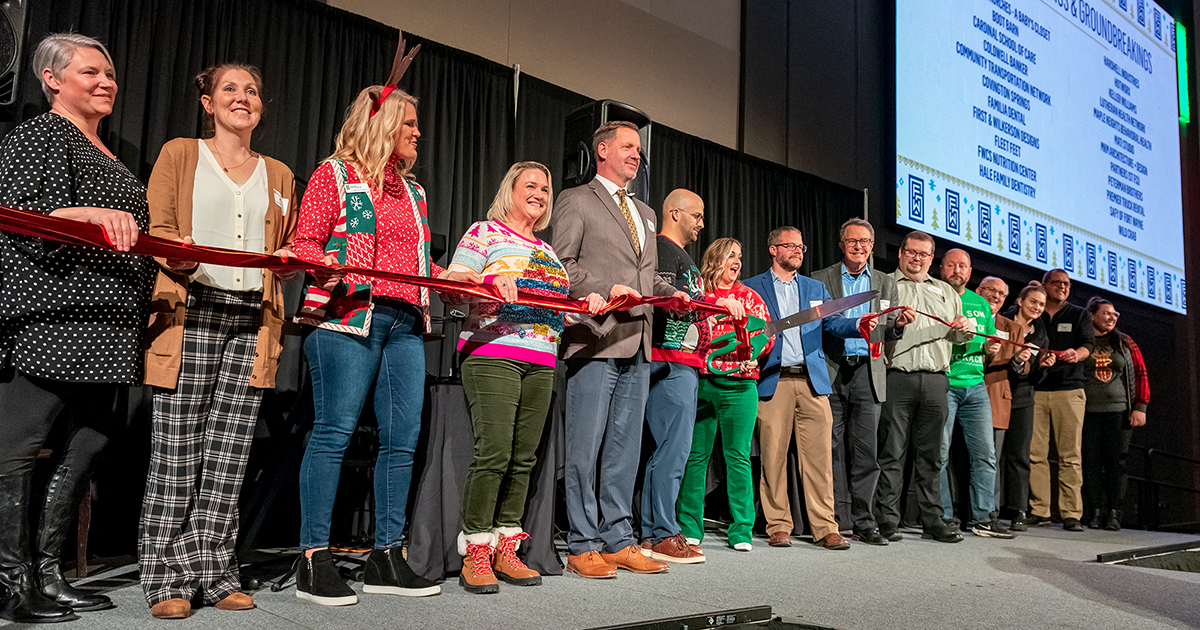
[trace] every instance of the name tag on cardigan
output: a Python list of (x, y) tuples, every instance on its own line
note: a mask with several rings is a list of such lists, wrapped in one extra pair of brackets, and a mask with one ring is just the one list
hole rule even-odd
[(887, 300), (881, 299), (880, 302), (881, 305), (880, 310), (886, 310), (890, 308), (891, 304), (890, 300)]
[(1006, 340), (1010, 339), (1008, 331), (1004, 331), (998, 330), (995, 334), (996, 337)]
[(345, 189), (347, 193), (370, 193), (370, 188), (368, 184), (359, 182), (361, 183), (350, 183), (346, 184)]
[(1073, 324), (1069, 323), (1059, 323), (1057, 326), (1057, 332), (1069, 333), (1073, 331)]

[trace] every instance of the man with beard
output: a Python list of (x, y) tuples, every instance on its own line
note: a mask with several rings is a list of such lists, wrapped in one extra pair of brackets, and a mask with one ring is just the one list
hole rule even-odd
[[(833, 416), (832, 435), (832, 457), (837, 516), (841, 530), (852, 529), (856, 540), (873, 545), (887, 545), (889, 541), (880, 534), (872, 510), (879, 475), (878, 454), (878, 430), (881, 406), (886, 397), (886, 368), (882, 356), (873, 358), (867, 341), (861, 337), (846, 339), (826, 333), (822, 340), (833, 389), (829, 399)], [(869, 264), (874, 242), (873, 225), (860, 218), (851, 218), (841, 226), (839, 244), (843, 257), (840, 262), (812, 274), (813, 279), (823, 282), (834, 299), (874, 289), (880, 292), (871, 302), (845, 311), (841, 316), (854, 320), (869, 312), (880, 312), (899, 304), (895, 282), (889, 275), (877, 271)], [(916, 316), (911, 309), (887, 314), (870, 336), (873, 343), (893, 342), (902, 336), (904, 328)]]
[[(758, 421), (761, 467), (760, 495), (771, 547), (790, 547), (794, 524), (790, 507), (786, 471), (787, 453), (794, 434), (798, 463), (813, 543), (829, 550), (846, 550), (850, 545), (839, 533), (835, 517), (831, 451), (833, 419), (828, 399), (831, 387), (821, 339), (823, 331), (845, 339), (859, 337), (857, 321), (842, 317), (830, 317), (780, 332), (762, 367), (758, 387), (759, 400)], [(767, 236), (772, 265), (768, 271), (745, 281), (745, 285), (758, 293), (767, 305), (772, 320), (777, 320), (832, 299), (822, 283), (798, 274), (806, 248), (800, 231), (793, 227), (780, 227)]]
[[(697, 311), (674, 312), (662, 309), (655, 309), (651, 356), (650, 388), (645, 415), (655, 445), (653, 453), (646, 463), (641, 499), (641, 553), (655, 560), (687, 564), (704, 562), (705, 556), (690, 545), (682, 533), (676, 515), (676, 501), (692, 442), (696, 413), (699, 373), (703, 358), (693, 350), (708, 344), (709, 331), (703, 314)], [(697, 300), (703, 300), (705, 289), (700, 271), (684, 247), (696, 241), (704, 223), (704, 202), (699, 196), (689, 190), (677, 189), (668, 194), (663, 205), (662, 232), (657, 236), (658, 278)], [(738, 300), (726, 297), (716, 302), (729, 309), (735, 319), (742, 319), (746, 313)]]
[(882, 407), (880, 430), (880, 479), (876, 496), (876, 515), (881, 534), (892, 542), (903, 539), (898, 531), (904, 467), (910, 445), (914, 456), (912, 482), (915, 487), (924, 537), (947, 543), (961, 542), (962, 534), (944, 524), (939, 491), (939, 463), (943, 430), (948, 412), (948, 371), (953, 343), (964, 343), (970, 339), (971, 324), (962, 314), (962, 304), (958, 293), (949, 285), (928, 275), (935, 249), (933, 238), (924, 232), (914, 231), (905, 236), (900, 248), (900, 267), (893, 275), (901, 304), (953, 323), (951, 328), (929, 317), (919, 317), (905, 328), (905, 335), (889, 348), (890, 364), (887, 377), (887, 398)]
[[(961, 427), (969, 456), (970, 481), (969, 496), (971, 531), (977, 536), (1010, 539), (1014, 535), (1003, 527), (997, 519), (995, 496), (996, 459), (992, 431), (991, 407), (984, 381), (984, 365), (999, 351), (1001, 342), (973, 335), (967, 342), (953, 346), (949, 372), (948, 416), (943, 430), (940, 463), (940, 495), (945, 519), (957, 527), (957, 520), (953, 518), (953, 503), (949, 480), (951, 472), (948, 468), (949, 454), (956, 424)], [(941, 278), (959, 294), (962, 305), (962, 315), (968, 319), (974, 332), (995, 336), (996, 329), (991, 308), (986, 299), (965, 287), (972, 274), (971, 259), (965, 250), (955, 248), (948, 251), (942, 258)]]
[(1069, 276), (1063, 269), (1053, 269), (1044, 274), (1043, 281), (1047, 294), (1045, 310), (1041, 317), (1049, 337), (1049, 349), (1058, 353), (1056, 364), (1044, 370), (1035, 386), (1033, 434), (1030, 449), (1030, 515), (1027, 522), (1029, 526), (1043, 525), (1050, 522), (1051, 482), (1048, 459), (1051, 430), (1058, 450), (1059, 482), (1059, 507), (1065, 531), (1082, 532), (1082, 458), (1081, 453), (1082, 431), (1086, 400), (1084, 389), (1086, 378), (1082, 363), (1094, 349), (1094, 332), (1090, 316), (1084, 308), (1067, 303), (1071, 285)]

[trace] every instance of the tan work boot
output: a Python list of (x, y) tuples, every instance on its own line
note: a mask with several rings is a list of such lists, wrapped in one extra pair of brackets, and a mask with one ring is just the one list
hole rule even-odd
[(497, 593), (499, 589), (498, 582), (492, 568), (492, 559), (495, 552), (496, 537), (492, 532), (486, 532), (467, 535), (460, 532), (458, 536), (458, 549), (463, 558), (463, 566), (460, 576), (460, 584), (467, 592), (481, 594)]
[(519, 547), (520, 541), (530, 539), (529, 535), (517, 527), (503, 527), (493, 529), (493, 533), (498, 537), (499, 542), (495, 556), (493, 566), (496, 576), (508, 583), (519, 586), (532, 586), (541, 585), (542, 581), (540, 574), (526, 566), (516, 555), (516, 551)]

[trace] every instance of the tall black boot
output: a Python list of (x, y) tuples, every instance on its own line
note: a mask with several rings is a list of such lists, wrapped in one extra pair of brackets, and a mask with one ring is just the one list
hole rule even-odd
[(23, 472), (4, 475), (0, 475), (0, 617), (19, 623), (35, 623), (69, 621), (79, 618), (70, 609), (47, 598), (37, 589), (31, 567), (30, 539), (28, 518), (31, 480), (32, 472)]
[(70, 523), (77, 511), (76, 507), (83, 490), (90, 488), (87, 471), (78, 471), (64, 464), (57, 467), (48, 484), (38, 529), (37, 547), (37, 579), (41, 592), (48, 598), (77, 612), (102, 610), (115, 606), (109, 597), (99, 594), (90, 593), (71, 587), (62, 574), (60, 557), (62, 548), (70, 527)]

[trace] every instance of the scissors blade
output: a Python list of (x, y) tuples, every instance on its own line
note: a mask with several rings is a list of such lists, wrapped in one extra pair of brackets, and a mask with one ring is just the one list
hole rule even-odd
[(781, 319), (765, 323), (764, 332), (770, 335), (814, 321), (838, 314), (872, 300), (879, 294), (879, 290), (871, 290), (828, 301)]

